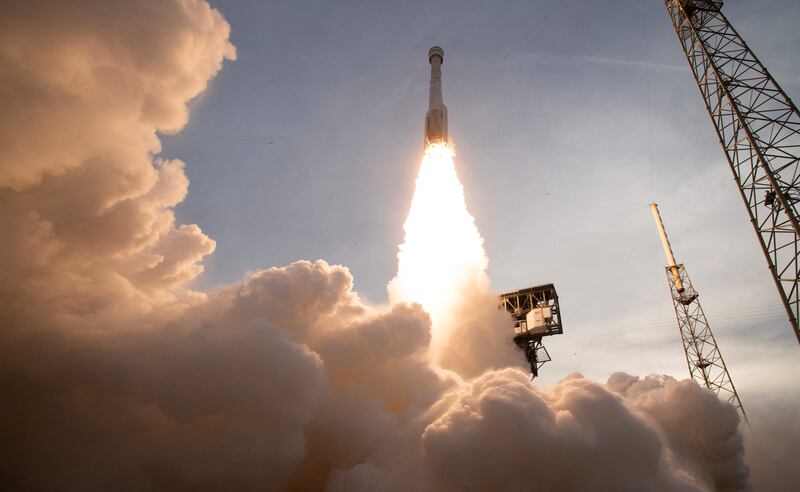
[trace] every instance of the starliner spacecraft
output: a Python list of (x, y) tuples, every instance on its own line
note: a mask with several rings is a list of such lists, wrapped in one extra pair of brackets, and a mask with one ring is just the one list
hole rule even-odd
[(448, 119), (447, 108), (443, 102), (441, 67), (443, 63), (444, 53), (442, 47), (434, 46), (429, 51), (428, 56), (431, 67), (431, 73), (429, 97), (429, 108), (426, 114), (425, 121), (425, 146), (435, 143), (444, 144), (448, 144)]

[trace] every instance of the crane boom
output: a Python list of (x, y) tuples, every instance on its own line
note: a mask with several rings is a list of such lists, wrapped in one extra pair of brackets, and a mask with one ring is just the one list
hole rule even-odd
[(653, 202), (651, 209), (662, 240), (669, 265), (666, 268), (667, 277), (682, 343), (690, 375), (697, 383), (707, 388), (736, 408), (741, 418), (747, 423), (747, 416), (741, 402), (710, 326), (700, 303), (699, 294), (694, 287), (683, 264), (676, 264), (671, 250), (657, 205)]
[(798, 203), (800, 199), (800, 112), (720, 10), (724, 2), (716, 0), (665, 0), (665, 5), (726, 156), (789, 319), (793, 331), (800, 344), (800, 284), (800, 222), (798, 218)]

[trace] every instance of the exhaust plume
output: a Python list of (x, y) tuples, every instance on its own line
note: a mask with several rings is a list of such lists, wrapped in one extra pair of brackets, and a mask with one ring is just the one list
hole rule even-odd
[(397, 276), (388, 284), (389, 300), (394, 303), (403, 302), (420, 303), (432, 317), (432, 337), (429, 355), (435, 364), (455, 371), (465, 377), (473, 377), (488, 369), (521, 364), (519, 354), (508, 336), (508, 330), (498, 329), (509, 321), (508, 316), (497, 309), (497, 298), (491, 291), (487, 272), (488, 261), (483, 246), (483, 240), (465, 202), (463, 187), (457, 175), (452, 149), (444, 145), (432, 144), (427, 148), (421, 164), (409, 213), (404, 226), (405, 236), (404, 243), (399, 247)]
[(409, 213), (404, 225), (405, 239), (398, 252), (398, 273), (388, 286), (390, 302), (416, 302), (422, 304), (430, 314), (434, 323), (433, 346), (438, 347), (447, 335), (445, 330), (449, 327), (454, 308), (459, 302), (462, 286), (484, 290), (488, 289), (488, 278), (485, 273), (488, 262), (483, 247), (483, 239), (466, 207), (463, 188), (456, 173), (452, 150), (445, 145), (433, 144), (427, 148), (421, 164)]

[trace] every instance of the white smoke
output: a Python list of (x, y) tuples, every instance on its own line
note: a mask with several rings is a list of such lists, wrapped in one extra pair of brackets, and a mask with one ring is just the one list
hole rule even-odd
[(431, 318), (419, 304), (366, 305), (352, 289), (352, 277), (345, 267), (305, 261), (254, 272), (243, 281), (206, 294), (186, 287), (215, 245), (195, 225), (176, 225), (172, 208), (184, 198), (189, 184), (181, 161), (154, 159), (159, 150), (158, 131), (177, 132), (187, 121), (186, 105), (236, 52), (228, 40), (229, 26), (220, 13), (201, 0), (105, 2), (87, 0), (64, 3), (21, 2), (5, 7), (0, 26), (0, 225), (6, 233), (0, 248), (0, 426), (0, 489), (5, 490), (565, 490), (747, 490), (748, 477), (734, 410), (689, 381), (614, 375), (606, 386), (574, 375), (549, 388), (538, 388), (522, 370), (502, 367), (523, 362), (504, 335), (509, 326), (488, 290), (464, 289), (457, 302), (462, 318), (442, 346), (442, 368), (430, 365)]

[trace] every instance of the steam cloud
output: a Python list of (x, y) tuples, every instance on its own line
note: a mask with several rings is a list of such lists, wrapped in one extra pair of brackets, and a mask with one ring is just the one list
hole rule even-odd
[(444, 369), (430, 365), (426, 353), (431, 340), (431, 318), (418, 304), (372, 307), (359, 300), (346, 267), (302, 261), (253, 273), (242, 282), (208, 294), (190, 290), (185, 284), (203, 270), (200, 262), (215, 246), (195, 225), (176, 225), (172, 209), (187, 193), (188, 181), (181, 161), (153, 159), (160, 147), (155, 131), (176, 132), (187, 122), (187, 101), (198, 95), (227, 59), (236, 58), (225, 19), (202, 0), (108, 2), (87, 0), (80, 2), (19, 2), (6, 7), (0, 22), (0, 222), (6, 234), (0, 245), (0, 392), (1, 489), (8, 490), (588, 490), (741, 490), (749, 487), (735, 411), (690, 381), (616, 374), (604, 385), (574, 374), (547, 390), (531, 385), (525, 372), (482, 359), (488, 334), (503, 330), (492, 298), (478, 292), (464, 314), (468, 320), (442, 356)]

